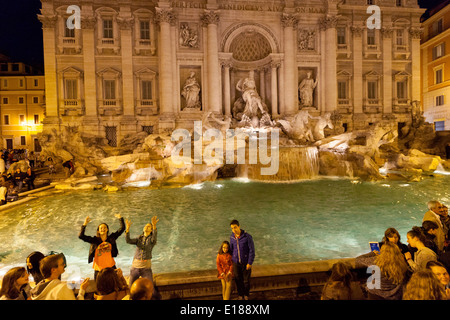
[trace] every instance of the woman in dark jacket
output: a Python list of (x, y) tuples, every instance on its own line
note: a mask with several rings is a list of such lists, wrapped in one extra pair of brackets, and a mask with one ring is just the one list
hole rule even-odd
[(119, 219), (121, 226), (117, 231), (109, 234), (109, 226), (105, 223), (100, 224), (97, 228), (97, 233), (94, 237), (85, 235), (85, 231), (87, 224), (91, 221), (89, 217), (86, 217), (79, 234), (80, 239), (91, 244), (88, 259), (88, 263), (95, 262), (93, 263), (94, 273), (94, 279), (96, 279), (98, 272), (107, 267), (116, 268), (114, 259), (112, 259), (118, 255), (118, 250), (116, 242), (117, 238), (124, 232), (125, 228), (124, 220), (119, 213), (114, 216)]

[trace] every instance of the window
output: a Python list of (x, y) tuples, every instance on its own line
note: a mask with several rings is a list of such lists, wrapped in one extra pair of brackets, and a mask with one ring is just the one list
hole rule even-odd
[(3, 97), (2, 101), (3, 99), (3, 104), (8, 104), (9, 102), (9, 98), (7, 97)]
[(19, 71), (19, 64), (12, 64), (12, 71)]
[(5, 78), (3, 83), (4, 87), (8, 87), (8, 80), (6, 79)]
[(347, 82), (345, 81), (338, 81), (338, 99), (348, 99), (347, 94)]
[(20, 104), (24, 104), (24, 97), (19, 97), (18, 100), (19, 105)]
[(397, 82), (397, 98), (400, 99), (407, 99), (407, 81), (401, 81)]
[(337, 43), (340, 44), (346, 44), (346, 31), (345, 27), (338, 27), (337, 30)]
[(26, 145), (26, 137), (25, 136), (21, 136), (20, 138), (21, 142), (21, 145)]
[(9, 125), (10, 124), (9, 115), (4, 115), (4, 125)]
[(40, 124), (39, 114), (35, 114), (34, 117), (34, 124), (36, 125)]
[(74, 100), (78, 99), (77, 83), (77, 79), (66, 79), (65, 82), (65, 95), (66, 93), (65, 99)]
[(404, 45), (404, 30), (402, 29), (397, 29), (396, 32), (396, 44), (400, 46)]
[(9, 138), (7, 138), (6, 140), (5, 138), (6, 144), (6, 148), (9, 149), (13, 149), (13, 139)]
[(104, 20), (103, 21), (103, 38), (109, 39), (113, 39), (113, 20), (111, 19), (106, 19)]
[(442, 68), (440, 69), (435, 70), (435, 84), (439, 84), (443, 82), (443, 70)]
[(25, 118), (25, 115), (19, 115), (19, 124), (21, 125), (25, 125), (25, 120), (26, 122)]
[(432, 54), (433, 56), (433, 60), (437, 59), (445, 55), (445, 43), (441, 43), (433, 48)]
[(66, 18), (64, 26), (65, 28), (64, 37), (69, 38), (74, 38), (75, 36), (75, 28), (71, 29), (70, 30), (67, 26), (67, 20)]
[(439, 106), (444, 105), (444, 95), (439, 95), (441, 96), (436, 96), (436, 106)]
[(142, 131), (147, 132), (145, 133), (152, 134), (153, 132), (153, 126), (142, 126)]
[(445, 121), (436, 121), (435, 123), (434, 121), (435, 131), (444, 131), (445, 129)]
[(115, 80), (104, 80), (104, 99), (109, 100), (114, 100), (116, 99), (115, 88)]
[(374, 0), (367, 0), (367, 5), (374, 5)]
[(150, 22), (148, 21), (140, 21), (140, 39), (149, 40), (150, 40)]
[(3, 71), (8, 71), (8, 64), (1, 64), (1, 69), (0, 70)]
[(370, 45), (375, 45), (376, 41), (375, 43), (375, 29), (367, 29), (367, 44)]
[(148, 81), (144, 80), (140, 83), (142, 83), (142, 100), (152, 100), (152, 81)]
[(440, 19), (439, 20), (433, 23), (432, 28), (432, 35), (435, 36), (439, 34), (443, 31), (443, 21), (444, 20)]
[(34, 79), (34, 86), (37, 87), (38, 87), (39, 83), (39, 80), (38, 79)]
[(24, 85), (23, 79), (19, 79), (19, 86), (21, 87), (25, 86)]
[(36, 138), (34, 138), (34, 151), (37, 152), (41, 152), (42, 150), (41, 146), (38, 139)]
[(402, 0), (396, 0), (396, 6), (398, 7), (402, 7)]
[(116, 147), (117, 145), (117, 131), (115, 126), (106, 126), (105, 129), (105, 133), (107, 141), (109, 146)]
[(377, 82), (375, 81), (368, 81), (368, 99), (376, 99), (378, 98), (377, 87)]
[(38, 104), (39, 102), (39, 97), (33, 97), (33, 102), (34, 104)]

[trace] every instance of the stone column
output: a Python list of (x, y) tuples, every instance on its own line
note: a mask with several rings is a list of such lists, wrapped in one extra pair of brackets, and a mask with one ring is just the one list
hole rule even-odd
[(393, 44), (392, 41), (393, 29), (390, 27), (383, 27), (381, 30), (382, 39), (383, 71), (382, 86), (383, 84), (383, 114), (391, 114), (393, 110), (393, 84), (392, 61), (392, 48)]
[(261, 67), (259, 71), (260, 71), (260, 96), (263, 102), (265, 102), (265, 96), (266, 98), (265, 89), (265, 67)]
[(224, 71), (224, 88), (223, 86), (224, 94), (224, 106), (225, 114), (226, 116), (231, 115), (231, 96), (230, 75), (230, 71), (231, 63), (227, 61), (226, 61), (222, 63), (222, 64)]
[(272, 117), (278, 116), (278, 87), (277, 70), (279, 66), (279, 63), (272, 62), (271, 65), (271, 97), (272, 113)]
[(423, 32), (423, 28), (418, 27), (414, 27), (409, 30), (411, 37), (411, 50), (412, 72), (412, 84), (411, 86), (412, 90), (411, 97), (411, 101), (421, 101), (421, 63), (420, 61), (421, 57), (421, 53), (420, 46), (421, 36)]
[(216, 11), (211, 10), (205, 12), (202, 17), (203, 24), (207, 27), (206, 59), (208, 74), (207, 73), (208, 84), (208, 92), (207, 96), (208, 98), (206, 110), (211, 111), (218, 114), (222, 114), (221, 101), (220, 70), (218, 51), (217, 27), (219, 20), (219, 16)]
[(351, 28), (353, 40), (353, 81), (352, 86), (353, 108), (353, 114), (363, 114), (363, 92), (362, 87), (363, 81), (363, 77), (362, 42), (362, 36), (363, 28), (359, 26), (352, 26)]
[(133, 46), (132, 37), (132, 28), (134, 24), (134, 19), (130, 17), (123, 18), (118, 16), (117, 20), (120, 30), (121, 43), (122, 63), (122, 88), (123, 114), (125, 116), (134, 116), (134, 87), (133, 64), (133, 55), (132, 50)]
[(94, 16), (88, 17), (83, 17), (81, 23), (83, 35), (83, 60), (84, 76), (85, 110), (85, 115), (88, 116), (97, 117), (97, 102), (96, 79), (95, 46), (95, 42), (94, 29), (96, 22)]
[(325, 54), (325, 79), (323, 79), (325, 86), (321, 88), (325, 91), (325, 111), (329, 112), (333, 111), (337, 109), (337, 74), (336, 57), (337, 59), (336, 50), (336, 30), (337, 16), (333, 15), (328, 15), (322, 19), (320, 23), (321, 30), (325, 32), (325, 46), (324, 50)]
[(172, 61), (171, 24), (174, 17), (171, 9), (166, 9), (156, 8), (157, 12), (157, 17), (160, 27), (160, 32), (159, 39), (160, 43), (159, 48), (159, 73), (160, 77), (159, 81), (160, 99), (160, 114), (163, 116), (173, 116), (173, 103), (172, 98), (173, 94), (171, 89), (173, 84), (173, 67), (176, 63)]
[(52, 127), (58, 127), (60, 121), (59, 114), (58, 100), (57, 81), (56, 51), (56, 38), (55, 31), (57, 20), (57, 15), (37, 15), (42, 24), (43, 34), (44, 64), (45, 80), (46, 115), (43, 121), (44, 126), (47, 124)]
[(297, 78), (296, 65), (296, 54), (295, 50), (296, 46), (295, 31), (298, 21), (294, 15), (288, 14), (283, 14), (282, 18), (284, 50), (284, 66), (283, 70), (284, 86), (283, 90), (284, 94), (284, 108), (283, 112), (287, 115), (294, 115), (298, 110)]

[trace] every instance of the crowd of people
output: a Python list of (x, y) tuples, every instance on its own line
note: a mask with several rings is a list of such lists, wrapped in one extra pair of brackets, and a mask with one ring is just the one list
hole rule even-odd
[[(7, 150), (2, 150), (0, 160), (0, 205), (3, 205), (9, 202), (17, 201), (19, 197), (19, 193), (23, 191), (25, 185), (27, 186), (27, 190), (31, 190), (36, 188), (34, 183), (36, 176), (34, 169), (37, 165), (40, 165), (39, 158), (33, 151), (29, 152), (24, 149), (15, 149), (11, 150), (5, 149)], [(21, 165), (15, 165), (15, 168), (11, 166), (23, 160), (26, 162), (26, 170), (22, 171)]]
[(367, 268), (369, 274), (366, 282), (362, 287), (355, 277), (349, 264), (341, 261), (333, 265), (330, 277), (323, 289), (321, 299), (328, 300), (450, 300), (450, 277), (448, 271), (450, 267), (450, 219), (447, 206), (438, 201), (434, 200), (428, 202), (428, 211), (424, 214), (421, 226), (414, 226), (407, 233), (407, 244), (402, 243), (399, 232), (394, 228), (388, 228), (382, 240), (379, 244), (379, 251), (375, 250), (355, 258), (355, 268)]
[[(413, 226), (407, 234), (407, 245), (402, 242), (399, 232), (394, 228), (388, 228), (379, 244), (379, 248), (355, 258), (355, 269), (367, 268), (369, 274), (366, 282), (362, 286), (359, 279), (354, 276), (354, 270), (348, 263), (341, 261), (333, 265), (329, 279), (323, 288), (321, 300), (450, 300), (450, 277), (447, 270), (450, 266), (450, 220), (447, 207), (438, 201), (428, 201), (428, 210), (424, 215), (421, 226)], [(87, 216), (79, 231), (79, 239), (90, 244), (87, 262), (92, 263), (94, 271), (95, 293), (92, 297), (97, 300), (156, 300), (162, 298), (154, 283), (151, 262), (153, 249), (157, 242), (157, 226), (159, 219), (155, 216), (144, 226), (141, 235), (133, 238), (130, 234), (131, 222), (116, 214), (121, 226), (111, 234), (107, 223), (99, 223), (94, 236), (86, 235), (86, 227), (92, 220)], [(0, 292), (0, 300), (84, 300), (90, 279), (86, 277), (80, 286), (77, 295), (61, 278), (67, 264), (63, 253), (52, 253), (46, 256), (39, 252), (34, 252), (26, 258), (26, 267), (16, 267), (11, 269), (4, 275)], [(231, 220), (230, 227), (232, 232), (229, 240), (221, 243), (216, 259), (217, 277), (222, 282), (222, 300), (229, 300), (234, 279), (239, 300), (249, 300), (251, 271), (255, 256), (255, 248), (252, 236), (241, 228), (238, 220)], [(116, 267), (115, 258), (118, 254), (117, 239), (125, 232), (125, 242), (136, 247), (132, 262), (128, 282), (124, 277), (121, 269)], [(28, 278), (33, 277), (35, 286), (31, 288)]]
[[(153, 281), (153, 275), (151, 265), (152, 251), (157, 242), (157, 224), (159, 220), (155, 215), (144, 227), (143, 231), (139, 236), (134, 238), (130, 236), (131, 222), (116, 214), (115, 218), (119, 219), (120, 225), (119, 229), (110, 233), (108, 225), (104, 223), (98, 225), (94, 236), (86, 235), (86, 227), (92, 221), (88, 215), (81, 227), (79, 234), (79, 239), (90, 244), (88, 256), (88, 262), (93, 264), (95, 288), (94, 300), (160, 300), (161, 296)], [(0, 300), (84, 300), (90, 278), (85, 278), (80, 285), (77, 295), (61, 278), (67, 264), (64, 253), (51, 253), (47, 256), (37, 251), (30, 254), (26, 260), (26, 267), (15, 267), (11, 269), (4, 275), (0, 292)], [(232, 220), (230, 226), (232, 231), (230, 242), (224, 241), (217, 256), (217, 262), (218, 278), (222, 280), (223, 290), (223, 300), (229, 300), (231, 291), (231, 280), (235, 279), (240, 300), (248, 300), (250, 286), (251, 266), (255, 257), (254, 245), (251, 235), (241, 229), (238, 220)], [(117, 267), (114, 259), (118, 254), (117, 239), (125, 232), (126, 243), (135, 246), (135, 253), (132, 261), (128, 282), (124, 277), (121, 269)], [(35, 284), (33, 288), (29, 282), (29, 275), (33, 278)]]

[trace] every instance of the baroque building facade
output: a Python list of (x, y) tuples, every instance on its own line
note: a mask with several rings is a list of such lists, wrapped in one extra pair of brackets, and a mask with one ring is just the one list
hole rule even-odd
[(443, 1), (443, 2), (423, 15), (422, 20), (423, 31), (421, 48), (422, 52), (422, 96), (424, 116), (427, 122), (435, 124), (435, 131), (450, 130), (450, 104), (448, 99), (450, 98), (450, 56), (447, 49), (450, 45), (450, 1)]
[[(260, 96), (272, 118), (290, 117), (304, 107), (314, 114), (333, 112), (346, 130), (361, 129), (378, 121), (387, 120), (405, 124), (411, 121), (411, 104), (420, 100), (420, 16), (424, 13), (415, 0), (285, 0), (261, 1), (217, 0), (160, 1), (128, 0), (43, 0), (40, 18), (43, 27), (46, 93), (46, 116), (43, 126), (58, 128), (62, 126), (78, 127), (83, 133), (106, 137), (113, 147), (126, 135), (142, 131), (155, 132), (171, 131), (176, 128), (192, 128), (194, 120), (201, 120), (206, 111), (223, 118), (236, 116), (236, 101), (240, 98), (239, 81), (251, 73)], [(372, 5), (378, 6), (380, 24), (375, 28), (367, 28), (368, 19), (375, 13), (367, 9)], [(306, 77), (314, 84), (306, 101), (299, 90)], [(79, 28), (68, 28), (67, 20), (73, 21), (79, 17)], [(79, 6), (79, 16), (67, 8), (72, 5)]]
[(45, 112), (45, 82), (44, 75), (30, 66), (22, 62), (17, 62), (7, 57), (0, 54), (0, 119), (1, 147), (5, 149), (25, 149), (32, 151), (39, 152), (41, 149), (37, 136), (42, 130), (42, 122)]

